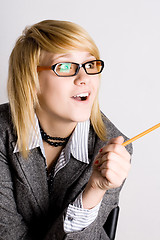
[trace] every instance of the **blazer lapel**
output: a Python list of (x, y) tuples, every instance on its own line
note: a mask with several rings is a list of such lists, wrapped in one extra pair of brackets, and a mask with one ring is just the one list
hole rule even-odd
[(79, 161), (71, 157), (71, 158), (68, 164), (63, 168), (59, 170), (55, 177), (53, 182), (51, 198), (50, 197), (51, 208), (50, 213), (52, 217), (52, 219), (56, 219), (59, 215), (68, 205), (70, 203), (74, 200), (81, 191), (83, 186), (84, 186), (84, 182), (80, 181), (79, 182), (79, 178), (85, 170), (88, 164)]
[(54, 202), (56, 201), (58, 206), (61, 207), (65, 198), (67, 193), (67, 200), (65, 205), (74, 199), (78, 193), (79, 194), (82, 191), (85, 185), (88, 181), (90, 177), (92, 170), (92, 165), (95, 148), (94, 149), (95, 141), (95, 134), (91, 125), (90, 127), (88, 142), (88, 150), (89, 164), (83, 162), (76, 159), (75, 159), (71, 154), (69, 163), (57, 173), (54, 179), (53, 188), (53, 192), (52, 196), (54, 200)]
[(39, 148), (35, 148), (35, 149), (30, 150), (29, 155), (27, 159), (24, 159), (19, 152), (14, 154), (17, 158), (16, 161), (18, 160), (20, 166), (23, 172), (25, 178), (31, 190), (32, 194), (35, 199), (36, 203), (37, 201), (37, 206), (34, 207), (40, 207), (40, 209), (44, 212), (46, 212), (48, 208), (49, 204), (49, 200), (48, 185), (47, 180), (46, 169), (44, 159), (41, 153)]

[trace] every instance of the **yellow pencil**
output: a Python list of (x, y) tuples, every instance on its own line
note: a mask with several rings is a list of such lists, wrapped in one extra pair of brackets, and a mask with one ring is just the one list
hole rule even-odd
[(158, 123), (158, 124), (141, 133), (134, 137), (123, 143), (122, 145), (125, 146), (140, 138), (143, 136), (156, 129), (159, 127), (160, 127), (160, 123)]

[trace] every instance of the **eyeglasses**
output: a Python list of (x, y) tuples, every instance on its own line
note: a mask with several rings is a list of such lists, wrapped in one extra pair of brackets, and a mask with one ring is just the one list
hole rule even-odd
[(55, 64), (51, 66), (38, 66), (37, 69), (38, 72), (45, 70), (53, 70), (57, 76), (62, 77), (69, 77), (77, 75), (81, 67), (83, 67), (83, 68), (88, 75), (95, 75), (101, 73), (104, 67), (104, 62), (101, 60), (92, 60), (94, 61), (89, 61), (83, 64), (81, 64), (70, 62), (64, 62)]

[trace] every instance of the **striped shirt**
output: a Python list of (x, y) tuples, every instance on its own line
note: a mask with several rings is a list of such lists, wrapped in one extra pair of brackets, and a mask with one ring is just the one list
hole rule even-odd
[[(54, 170), (53, 177), (54, 178), (58, 171), (64, 167), (65, 167), (68, 162), (69, 162), (71, 154), (77, 160), (88, 164), (89, 163), (88, 156), (88, 138), (89, 132), (90, 122), (88, 119), (87, 121), (78, 123), (68, 142), (66, 146), (62, 151), (57, 162)], [(100, 203), (96, 206), (90, 210), (86, 209), (83, 208), (82, 197), (82, 193), (80, 193), (80, 194), (74, 202), (68, 206), (66, 215), (64, 221), (64, 230), (66, 233), (75, 231), (79, 231), (83, 229), (93, 222), (97, 216), (100, 205)], [(34, 148), (40, 147), (42, 153), (45, 159), (46, 168), (47, 170), (47, 166), (45, 153), (43, 145), (43, 141), (41, 135), (38, 120), (36, 116), (36, 122), (35, 129), (33, 126), (30, 131), (29, 146), (29, 150), (33, 149)], [(17, 143), (15, 147), (13, 153), (19, 152), (18, 146)]]

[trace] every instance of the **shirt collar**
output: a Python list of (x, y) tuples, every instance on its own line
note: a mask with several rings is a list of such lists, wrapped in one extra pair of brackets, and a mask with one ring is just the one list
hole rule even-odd
[[(42, 139), (40, 132), (40, 130), (37, 116), (36, 115), (35, 113), (35, 127), (32, 125), (30, 129), (29, 140), (29, 144), (28, 149), (30, 150), (35, 148), (40, 147), (43, 155), (45, 156), (45, 155)], [(13, 153), (19, 152), (18, 144), (16, 143)]]
[[(88, 164), (89, 163), (88, 156), (88, 138), (89, 134), (90, 120), (89, 120), (82, 122), (78, 122), (64, 150), (65, 152), (66, 161), (69, 161), (71, 153), (75, 159)], [(45, 158), (45, 153), (43, 145), (43, 143), (40, 131), (38, 120), (38, 119), (35, 113), (35, 127), (32, 126), (30, 131), (29, 144), (29, 150), (39, 147), (40, 147), (42, 153)], [(18, 144), (16, 143), (13, 153), (19, 152)]]
[(78, 122), (76, 127), (67, 145), (66, 144), (65, 152), (66, 162), (68, 158), (69, 159), (71, 154), (76, 159), (82, 162), (89, 164), (88, 155), (88, 139), (89, 133), (90, 121), (88, 120), (83, 122)]

